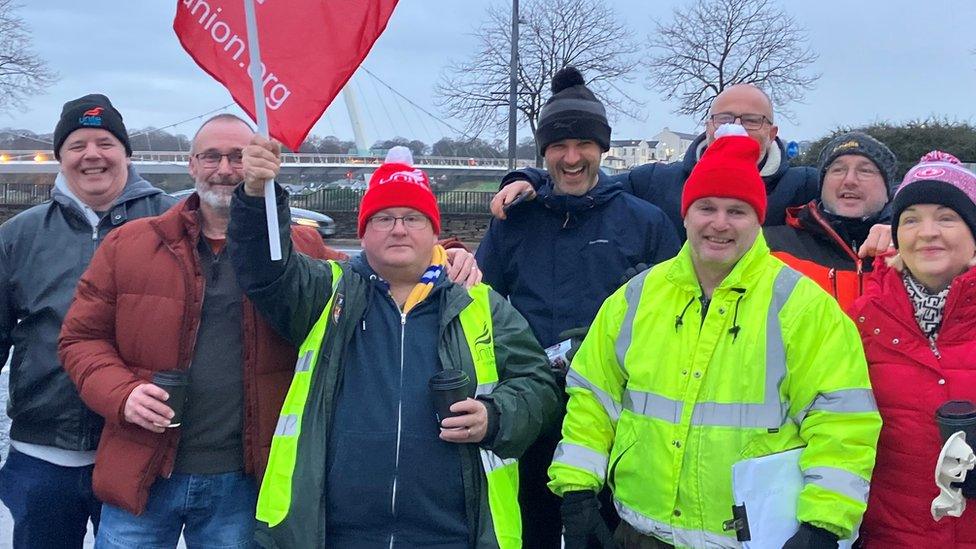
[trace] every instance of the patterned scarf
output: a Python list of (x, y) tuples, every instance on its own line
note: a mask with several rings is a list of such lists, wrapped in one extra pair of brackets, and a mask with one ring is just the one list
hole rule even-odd
[(903, 276), (903, 282), (914, 308), (915, 318), (921, 330), (931, 341), (935, 342), (942, 322), (944, 309), (949, 288), (944, 289), (936, 294), (932, 294), (905, 269)]
[(406, 300), (403, 307), (403, 313), (406, 314), (415, 306), (423, 301), (431, 292), (434, 286), (447, 264), (446, 259), (446, 253), (443, 247), (439, 245), (435, 245), (433, 250), (432, 263), (423, 274), (420, 280), (411, 291)]

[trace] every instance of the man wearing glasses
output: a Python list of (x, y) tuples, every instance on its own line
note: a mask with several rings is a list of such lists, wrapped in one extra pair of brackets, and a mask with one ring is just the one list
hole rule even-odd
[(845, 311), (863, 291), (865, 274), (871, 271), (872, 263), (863, 259), (887, 249), (891, 230), (872, 232), (872, 227), (877, 224), (890, 225), (889, 201), (895, 182), (896, 157), (886, 145), (862, 132), (848, 132), (836, 136), (825, 145), (819, 156), (820, 198), (802, 206), (787, 208), (787, 225), (764, 228), (764, 234), (774, 255), (815, 281), (836, 298)]
[[(684, 183), (706, 148), (714, 141), (714, 132), (721, 124), (737, 122), (745, 127), (749, 135), (760, 144), (761, 152), (758, 166), (768, 193), (768, 211), (765, 222), (766, 227), (785, 224), (787, 207), (804, 205), (818, 196), (817, 173), (812, 167), (790, 167), (784, 144), (777, 137), (778, 128), (775, 124), (772, 103), (764, 91), (752, 84), (737, 84), (726, 89), (716, 97), (706, 118), (705, 131), (691, 145), (682, 161), (671, 163), (651, 163), (640, 166), (618, 177), (626, 191), (659, 207), (671, 220), (682, 241), (686, 235), (680, 213), (680, 199)], [(550, 177), (543, 170), (525, 169), (509, 173), (503, 179), (504, 188), (492, 200), (492, 210), (496, 217), (504, 218), (503, 206), (509, 203), (521, 192), (533, 193)]]
[[(316, 547), (345, 548), (430, 547), (457, 549), (476, 547), (522, 548), (518, 498), (518, 458), (537, 436), (556, 422), (557, 390), (544, 354), (524, 320), (508, 302), (481, 283), (467, 289), (446, 279), (445, 252), (437, 243), (442, 221), (426, 173), (402, 162), (387, 162), (375, 171), (360, 205), (358, 229), (364, 253), (349, 262), (322, 262), (293, 253), (286, 222), (281, 227), (283, 261), (269, 261), (263, 194), (265, 181), (275, 176), (280, 162), (277, 147), (258, 137), (245, 151), (245, 185), (234, 194), (231, 216), (231, 257), (242, 288), (279, 332), (300, 346), (298, 367), (273, 440), (269, 465), (258, 498), (259, 544), (270, 547)], [(432, 390), (446, 374), (456, 383), (449, 417), (436, 417)], [(279, 217), (287, 211), (287, 198), (279, 188), (277, 198)]]

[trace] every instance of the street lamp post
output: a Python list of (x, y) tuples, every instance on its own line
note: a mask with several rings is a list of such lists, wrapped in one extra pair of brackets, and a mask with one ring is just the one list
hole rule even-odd
[(509, 170), (514, 170), (516, 161), (517, 151), (517, 81), (519, 26), (519, 0), (513, 0), (512, 15), (510, 70), (509, 111), (509, 138), (508, 146)]

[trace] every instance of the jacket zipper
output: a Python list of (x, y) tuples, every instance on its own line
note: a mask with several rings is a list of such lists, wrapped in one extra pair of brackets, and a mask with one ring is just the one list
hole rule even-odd
[[(404, 354), (405, 326), (407, 313), (401, 312), (400, 357), (400, 373), (399, 394), (397, 414), (397, 431), (394, 474), (392, 489), (391, 508), (391, 515), (395, 520), (396, 510), (397, 481), (401, 441), (402, 415), (403, 388)], [(390, 549), (394, 547), (395, 534), (391, 532), (389, 546)]]
[(941, 355), (934, 340), (933, 341), (930, 337), (929, 340), (929, 345), (930, 349), (933, 353), (936, 359), (941, 360)]

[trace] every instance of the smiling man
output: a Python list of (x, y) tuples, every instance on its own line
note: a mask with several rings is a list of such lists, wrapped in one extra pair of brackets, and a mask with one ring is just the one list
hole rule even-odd
[(764, 228), (764, 234), (773, 254), (819, 284), (836, 298), (845, 310), (864, 290), (864, 274), (872, 270), (872, 260), (863, 258), (875, 251), (872, 244), (864, 245), (873, 238), (872, 227), (877, 224), (889, 225), (890, 219), (889, 198), (892, 192), (897, 162), (894, 154), (886, 145), (866, 134), (854, 131), (838, 135), (829, 141), (821, 151), (818, 162), (821, 186), (820, 198), (802, 206), (787, 208), (787, 225)]
[[(523, 319), (508, 302), (481, 283), (468, 289), (446, 278), (446, 253), (436, 242), (442, 226), (437, 202), (425, 172), (402, 162), (386, 162), (374, 172), (360, 205), (357, 227), (364, 252), (349, 262), (319, 262), (293, 252), (287, 221), (281, 225), (283, 261), (269, 261), (263, 194), (265, 181), (277, 175), (281, 151), (259, 137), (245, 151), (245, 184), (234, 195), (231, 216), (231, 255), (240, 284), (270, 322), (300, 348), (295, 377), (281, 412), (258, 502), (259, 543), (267, 547), (358, 549), (430, 547), (457, 549), (476, 547), (522, 548), (517, 486), (519, 456), (556, 418), (558, 395), (543, 353)], [(461, 383), (465, 397), (451, 405), (453, 416), (437, 420), (429, 380), (445, 372), (468, 380)], [(287, 198), (278, 187), (278, 219), (287, 219)]]
[[(763, 90), (752, 84), (737, 84), (725, 88), (714, 100), (707, 115), (704, 130), (689, 147), (683, 159), (673, 163), (651, 162), (612, 178), (622, 184), (624, 191), (653, 204), (661, 209), (674, 225), (679, 237), (685, 238), (685, 230), (680, 212), (682, 189), (689, 175), (707, 149), (714, 141), (716, 128), (725, 123), (737, 123), (744, 126), (749, 136), (760, 144), (760, 154), (757, 166), (767, 191), (768, 212), (763, 225), (774, 226), (785, 224), (786, 207), (804, 205), (817, 196), (817, 179), (815, 169), (804, 166), (790, 166), (784, 143), (779, 138), (771, 101)], [(549, 174), (541, 170), (527, 168), (506, 174), (502, 182), (505, 187), (492, 199), (492, 210), (496, 217), (504, 218), (503, 205), (510, 203), (517, 193), (524, 192), (532, 193), (546, 183)]]
[[(513, 211), (507, 219), (494, 219), (476, 254), (488, 284), (506, 298), (526, 317), (534, 334), (543, 347), (549, 347), (567, 338), (560, 335), (568, 329), (588, 327), (602, 302), (621, 284), (621, 277), (628, 269), (632, 273), (674, 256), (680, 246), (673, 228), (659, 208), (623, 192), (620, 183), (612, 183), (600, 170), (601, 155), (609, 148), (610, 131), (603, 105), (585, 85), (582, 75), (570, 66), (555, 75), (552, 85), (553, 94), (543, 107), (536, 135), (537, 145), (549, 171), (549, 180), (539, 190), (538, 199)], [(525, 529), (525, 547), (559, 548), (559, 501), (546, 487), (546, 472), (560, 434), (556, 427), (528, 451), (522, 462), (521, 494)], [(605, 511), (613, 523), (612, 509), (607, 505)]]
[(770, 255), (759, 229), (768, 209), (765, 188), (756, 166), (761, 147), (740, 128), (710, 145), (684, 186), (681, 210), (689, 238), (677, 256), (630, 280), (604, 303), (571, 366), (567, 385), (570, 396), (560, 444), (550, 470), (550, 488), (564, 498), (564, 506), (578, 510), (571, 521), (564, 513), (566, 531), (587, 531), (596, 516), (596, 492), (609, 483), (621, 523), (614, 537), (624, 549), (672, 547), (740, 547), (735, 535), (722, 527), (732, 516), (731, 466), (740, 459), (805, 446), (800, 460), (805, 482), (797, 500), (796, 517), (802, 526), (784, 547), (788, 549), (834, 548), (855, 529), (864, 513), (880, 424), (857, 331), (835, 302), (815, 284)]
[(13, 548), (81, 547), (89, 519), (98, 529), (100, 504), (91, 492), (91, 473), (103, 420), (85, 406), (57, 358), (57, 337), (78, 281), (102, 241), (114, 229), (136, 218), (158, 215), (176, 201), (140, 177), (130, 164), (131, 148), (122, 117), (105, 95), (91, 94), (65, 103), (54, 133), (53, 152), (61, 164), (50, 200), (24, 211), (0, 226), (0, 365), (4, 364), (13, 346), (7, 414), (11, 417), (10, 453), (0, 473), (0, 497), (14, 516)]

